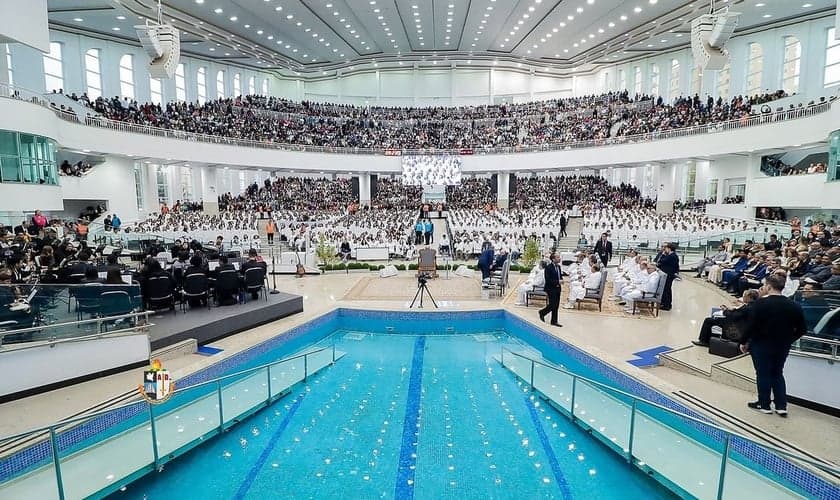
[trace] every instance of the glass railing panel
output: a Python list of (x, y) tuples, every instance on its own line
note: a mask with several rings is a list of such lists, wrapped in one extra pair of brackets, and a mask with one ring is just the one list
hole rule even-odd
[[(60, 453), (60, 466), (65, 498), (84, 498), (110, 486), (142, 468), (154, 465), (154, 455), (150, 415), (147, 408), (143, 413), (135, 418), (139, 425), (123, 431), (105, 439), (97, 439), (93, 442), (82, 447), (72, 447)], [(85, 426), (99, 423), (102, 417), (98, 417), (90, 421), (82, 423), (59, 434), (56, 438), (60, 441), (65, 437), (72, 442), (71, 433), (85, 432)]]
[(502, 354), (503, 364), (512, 372), (518, 376), (527, 384), (531, 379), (531, 368), (532, 362), (528, 359), (506, 350)]
[(331, 346), (326, 349), (314, 352), (306, 355), (307, 361), (307, 376), (309, 376), (325, 367), (330, 365), (332, 362), (333, 350)]
[(21, 437), (0, 441), (0, 450), (14, 450), (25, 446), (32, 447), (29, 463), (19, 465), (20, 470), (10, 471), (4, 471), (4, 476), (8, 475), (9, 479), (4, 479), (0, 487), (0, 499), (16, 499), (33, 498), (50, 500), (59, 498), (57, 479), (49, 431), (31, 433)]
[(535, 364), (534, 371), (534, 388), (542, 393), (548, 398), (571, 414), (571, 403), (573, 379), (571, 375), (541, 364)]
[(600, 388), (586, 381), (579, 379), (575, 382), (574, 397), (574, 415), (594, 431), (600, 433), (607, 440), (615, 444), (622, 450), (626, 450), (629, 446), (632, 406), (617, 399)]
[(165, 407), (178, 406), (173, 409), (163, 409), (153, 405), (158, 452), (158, 457), (163, 457), (198, 439), (220, 428), (219, 398), (215, 385), (202, 385), (177, 391), (167, 403)]
[(268, 400), (268, 369), (264, 367), (229, 383), (222, 382), (221, 396), (223, 411), (223, 421), (226, 423), (247, 412), (258, 405)]
[[(731, 450), (725, 467), (722, 498), (727, 499), (752, 498), (773, 499), (807, 498), (804, 494), (795, 492), (787, 486), (784, 479), (762, 468), (756, 470), (756, 464), (744, 459)], [(732, 438), (731, 447), (735, 447), (738, 438)], [(782, 461), (781, 457), (775, 456), (775, 460)]]
[(716, 498), (717, 494), (724, 447), (723, 443), (711, 437), (706, 438), (702, 443), (674, 429), (672, 425), (678, 425), (682, 428), (699, 425), (688, 419), (684, 419), (674, 414), (669, 414), (669, 420), (675, 421), (665, 423), (651, 414), (659, 415), (659, 410), (638, 400), (632, 436), (632, 454), (642, 468), (651, 468), (690, 495), (697, 498)]
[(275, 363), (269, 366), (271, 382), (271, 396), (276, 397), (288, 389), (293, 385), (303, 380), (305, 372), (304, 367), (304, 359), (301, 357)]

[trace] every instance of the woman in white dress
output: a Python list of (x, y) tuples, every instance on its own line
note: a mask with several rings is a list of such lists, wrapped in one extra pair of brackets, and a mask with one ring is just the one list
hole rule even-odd
[(545, 259), (541, 259), (534, 267), (530, 273), (528, 279), (521, 285), (517, 288), (517, 299), (514, 305), (524, 306), (527, 292), (531, 291), (535, 287), (543, 287), (545, 284), (544, 270), (546, 265)]
[(572, 309), (577, 301), (584, 298), (587, 289), (596, 289), (600, 286), (601, 274), (597, 265), (592, 265), (590, 269), (590, 273), (585, 276), (582, 280), (575, 280), (570, 282), (570, 289), (567, 303), (563, 305), (563, 309)]

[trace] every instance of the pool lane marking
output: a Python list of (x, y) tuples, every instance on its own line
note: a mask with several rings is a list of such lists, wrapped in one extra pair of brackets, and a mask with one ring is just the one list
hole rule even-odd
[(269, 441), (241, 484), (234, 498), (238, 500), (243, 499), (253, 484), (259, 471), (263, 468), (282, 434), (289, 424), (292, 417), (300, 406), (306, 393), (302, 393), (295, 398), (288, 411)]
[(421, 388), (426, 336), (419, 336), (415, 342), (409, 381), (406, 407), (395, 490), (395, 498), (402, 500), (410, 500), (414, 498), (414, 486), (417, 446), (419, 434), (418, 422), (419, 418)]
[(567, 481), (561, 469), (559, 462), (541, 422), (539, 415), (536, 408), (530, 398), (530, 396), (526, 396), (524, 400), (532, 421), (534, 425), (540, 441), (547, 456), (553, 474), (561, 491), (562, 498), (568, 500), (572, 499), (572, 495)]

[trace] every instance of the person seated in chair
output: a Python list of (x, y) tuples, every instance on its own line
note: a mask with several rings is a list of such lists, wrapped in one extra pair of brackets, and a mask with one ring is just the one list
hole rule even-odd
[(527, 293), (537, 287), (542, 288), (545, 284), (544, 270), (546, 265), (545, 259), (541, 259), (534, 267), (530, 273), (527, 280), (517, 288), (517, 298), (514, 305), (523, 306), (525, 305), (526, 297)]
[(238, 294), (240, 286), (239, 275), (236, 274), (237, 278), (235, 281), (226, 281), (222, 279), (222, 273), (226, 271), (231, 271), (236, 272), (235, 267), (229, 263), (227, 256), (223, 254), (219, 256), (219, 265), (215, 271), (217, 278), (216, 286), (215, 290), (217, 299), (220, 305), (233, 305), (237, 303), (238, 299)]
[(443, 234), (439, 243), (438, 247), (440, 255), (451, 255), (451, 248), (449, 239), (447, 234)]
[[(242, 274), (244, 281), (247, 269), (259, 268), (263, 270), (264, 277), (267, 270), (267, 265), (265, 262), (257, 260), (258, 254), (256, 249), (251, 248), (248, 252), (248, 260), (241, 266), (240, 271)], [(259, 290), (253, 290), (251, 294), (252, 299), (259, 299)]]
[(621, 297), (622, 301), (617, 304), (622, 305), (626, 305), (624, 312), (634, 314), (634, 301), (645, 296), (651, 296), (657, 292), (660, 278), (656, 264), (649, 261), (646, 266), (647, 278), (645, 282), (638, 287), (630, 285), (624, 288)]
[(349, 260), (352, 252), (349, 242), (346, 239), (341, 243), (338, 256), (341, 258), (342, 262), (345, 262)]
[(84, 277), (78, 282), (81, 284), (92, 284), (103, 283), (103, 280), (99, 279), (99, 274), (96, 268), (91, 266), (85, 270)]
[[(721, 313), (720, 317), (715, 315), (705, 318), (702, 324), (698, 340), (691, 341), (694, 345), (708, 347), (711, 337), (713, 336), (712, 327), (717, 326), (723, 328), (728, 324), (732, 324), (739, 325), (748, 319), (749, 314), (748, 305), (759, 298), (759, 291), (755, 289), (744, 290), (742, 297), (736, 302), (734, 307), (729, 307), (725, 305), (721, 305)], [(738, 339), (730, 339), (737, 341)]]
[(591, 265), (589, 274), (581, 277), (583, 279), (578, 279), (570, 280), (570, 289), (567, 303), (563, 305), (563, 309), (573, 309), (577, 301), (585, 297), (587, 290), (595, 290), (600, 287), (601, 273), (597, 265)]

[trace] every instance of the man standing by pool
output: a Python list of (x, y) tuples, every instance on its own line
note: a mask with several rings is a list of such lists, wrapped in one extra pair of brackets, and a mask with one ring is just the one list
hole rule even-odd
[(766, 296), (754, 302), (750, 307), (750, 317), (742, 339), (741, 351), (745, 353), (749, 351), (756, 371), (756, 381), (758, 396), (758, 401), (749, 403), (747, 407), (769, 415), (773, 412), (770, 406), (772, 393), (776, 414), (787, 418), (787, 403), (786, 388), (783, 372), (784, 365), (792, 343), (807, 332), (803, 311), (797, 304), (782, 295), (786, 279), (774, 273), (765, 279), (764, 291)]
[(552, 252), (550, 256), (550, 261), (544, 270), (545, 282), (544, 289), (547, 296), (547, 303), (545, 307), (539, 311), (540, 321), (545, 322), (545, 316), (551, 312), (551, 325), (561, 327), (562, 325), (558, 323), (558, 311), (560, 303), (561, 286), (560, 255), (556, 252)]

